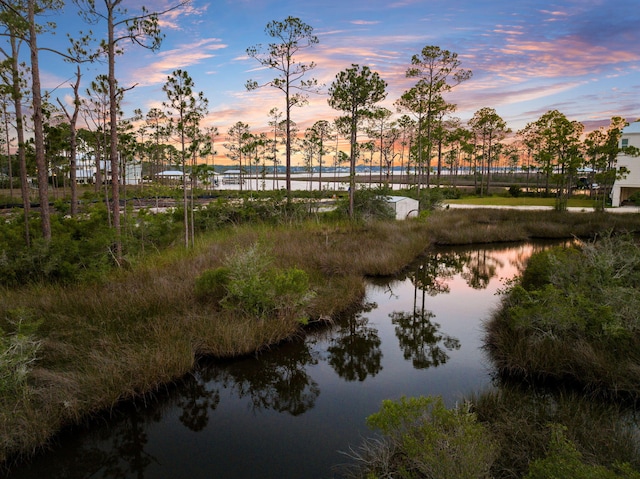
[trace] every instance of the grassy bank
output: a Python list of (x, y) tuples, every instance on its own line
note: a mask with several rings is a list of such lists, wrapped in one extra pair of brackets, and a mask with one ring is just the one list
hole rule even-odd
[(640, 231), (640, 218), (634, 215), (574, 214), (547, 212), (469, 210), (465, 211), (440, 211), (418, 221), (356, 224), (317, 221), (284, 226), (258, 225), (226, 228), (199, 238), (198, 246), (188, 253), (179, 249), (152, 256), (131, 271), (120, 271), (101, 281), (67, 286), (39, 285), (0, 291), (0, 326), (5, 334), (5, 352), (17, 362), (2, 373), (0, 404), (0, 461), (33, 452), (64, 426), (72, 424), (128, 398), (148, 392), (187, 373), (200, 356), (231, 357), (250, 353), (303, 332), (296, 320), (257, 320), (200, 300), (194, 291), (197, 278), (205, 271), (219, 267), (232, 252), (258, 244), (269, 252), (277, 268), (299, 268), (307, 273), (315, 296), (306, 309), (312, 319), (326, 319), (359, 303), (364, 291), (364, 277), (394, 275), (432, 244), (461, 244), (546, 238), (590, 237), (606, 231)]
[[(497, 196), (478, 197), (472, 196), (460, 199), (447, 199), (445, 203), (456, 204), (462, 204), (486, 206), (541, 206), (553, 208), (556, 204), (556, 199), (552, 197), (548, 198), (520, 196), (521, 197), (505, 196)], [(597, 201), (586, 197), (582, 198), (576, 197), (568, 200), (567, 207), (584, 208), (587, 210), (595, 208)]]
[(486, 345), (495, 366), (502, 375), (527, 379), (576, 385), (580, 390), (600, 396), (624, 397), (636, 400), (640, 397), (640, 286), (640, 248), (635, 241), (619, 237), (607, 238), (595, 243), (586, 243), (569, 249), (557, 248), (538, 253), (532, 257), (520, 282), (514, 285), (504, 298), (500, 309), (487, 325)]

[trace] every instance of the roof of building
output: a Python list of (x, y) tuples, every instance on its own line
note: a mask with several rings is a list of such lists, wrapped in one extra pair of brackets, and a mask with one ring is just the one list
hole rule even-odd
[(636, 122), (631, 123), (626, 127), (623, 130), (623, 134), (634, 133), (640, 133), (640, 121), (636, 121)]
[(387, 196), (387, 200), (390, 202), (395, 203), (402, 201), (408, 201), (417, 202), (417, 200), (411, 198), (400, 196)]

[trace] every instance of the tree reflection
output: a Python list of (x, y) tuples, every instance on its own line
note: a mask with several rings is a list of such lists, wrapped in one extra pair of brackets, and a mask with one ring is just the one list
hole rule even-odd
[(430, 320), (436, 316), (428, 310), (409, 312), (394, 312), (390, 314), (391, 322), (396, 325), (395, 333), (399, 341), (399, 345), (405, 360), (411, 360), (413, 365), (417, 369), (424, 369), (441, 365), (447, 362), (449, 358), (447, 351), (460, 349), (460, 341), (455, 338), (440, 332), (440, 325)]
[[(112, 447), (103, 464), (105, 469), (103, 477), (116, 479), (134, 477), (140, 479), (144, 478), (146, 468), (153, 462), (158, 462), (156, 458), (145, 451), (145, 447), (147, 443), (146, 425), (136, 405), (132, 405), (125, 414), (125, 420), (119, 423), (119, 426), (111, 436), (112, 440)], [(162, 416), (158, 415), (154, 420), (158, 421)]]
[(460, 273), (466, 260), (466, 255), (457, 253), (434, 252), (426, 256), (417, 264), (416, 268), (411, 271), (407, 275), (414, 285), (420, 290), (431, 296), (443, 293), (448, 293), (450, 289), (448, 284), (448, 280), (452, 279), (454, 275)]
[(150, 423), (161, 421), (164, 410), (157, 404), (139, 404), (132, 402), (118, 407), (111, 416), (103, 418), (109, 422), (109, 428), (101, 428), (92, 433), (90, 429), (73, 429), (67, 432), (65, 439), (66, 447), (61, 451), (56, 452), (55, 457), (42, 456), (9, 477), (44, 477), (52, 479), (78, 479), (92, 477), (101, 477), (111, 479), (136, 478), (141, 479), (145, 477), (148, 466), (159, 461), (146, 450), (148, 439), (146, 431)]
[(329, 354), (328, 362), (340, 377), (348, 381), (363, 381), (369, 376), (375, 376), (382, 370), (381, 359), (382, 359), (381, 342), (377, 329), (368, 326), (369, 319), (359, 313), (350, 317), (343, 325), (339, 327), (327, 350)]
[[(413, 365), (417, 369), (424, 369), (438, 366), (445, 363), (449, 358), (447, 351), (461, 348), (459, 340), (448, 335), (440, 333), (440, 325), (432, 321), (435, 315), (426, 309), (426, 296), (434, 296), (450, 292), (449, 282), (455, 275), (463, 272), (472, 257), (468, 253), (451, 252), (435, 252), (424, 257), (422, 261), (408, 275), (414, 286), (413, 312), (394, 312), (390, 314), (391, 322), (396, 325), (395, 332), (405, 360), (411, 360)], [(419, 304), (419, 292), (421, 292)]]
[(314, 407), (316, 399), (320, 392), (319, 386), (307, 372), (306, 367), (317, 364), (318, 360), (307, 345), (302, 341), (297, 341), (258, 357), (222, 364), (211, 364), (202, 370), (203, 380), (208, 382), (217, 381), (225, 388), (232, 390), (240, 398), (248, 398), (253, 410), (269, 409), (297, 416)]
[(461, 275), (472, 289), (486, 289), (491, 279), (496, 276), (498, 268), (503, 266), (502, 262), (497, 256), (493, 255), (486, 249), (480, 249), (466, 254), (466, 260)]
[(208, 414), (209, 410), (215, 410), (220, 401), (220, 395), (218, 390), (211, 390), (207, 389), (207, 384), (202, 374), (190, 375), (182, 382), (179, 396), (176, 403), (177, 407), (183, 408), (179, 419), (186, 427), (195, 432), (201, 431), (207, 426), (209, 417)]

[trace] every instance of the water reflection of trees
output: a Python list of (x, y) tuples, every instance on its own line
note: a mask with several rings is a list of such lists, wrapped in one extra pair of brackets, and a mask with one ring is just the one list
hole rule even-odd
[(468, 249), (460, 250), (434, 250), (423, 257), (405, 272), (405, 278), (409, 279), (415, 287), (415, 302), (417, 302), (419, 292), (422, 292), (422, 307), (424, 308), (426, 296), (435, 296), (441, 294), (446, 294), (450, 292), (450, 281), (459, 274), (472, 289), (485, 289), (496, 275), (499, 269), (503, 264), (499, 257), (499, 251), (495, 255), (489, 248), (480, 248), (474, 251)]
[(432, 312), (423, 310), (410, 312), (394, 312), (390, 314), (392, 323), (396, 325), (395, 333), (399, 341), (399, 345), (405, 360), (411, 360), (413, 365), (417, 369), (424, 369), (441, 365), (447, 362), (449, 358), (447, 352), (461, 348), (459, 340), (440, 331), (440, 325), (432, 321), (435, 316)]
[[(142, 413), (134, 405), (126, 415), (126, 419), (120, 423), (115, 432), (111, 435), (112, 447), (105, 456), (103, 477), (116, 479), (134, 477), (141, 479), (145, 477), (145, 469), (153, 462), (159, 461), (144, 450), (148, 440), (146, 431), (148, 427)], [(159, 421), (162, 416), (158, 414), (153, 421)]]
[[(381, 341), (377, 329), (369, 326), (369, 320), (360, 313), (350, 316), (343, 324), (338, 326), (330, 345), (327, 349), (329, 355), (328, 362), (339, 376), (347, 381), (363, 381), (368, 377), (377, 375), (382, 369), (381, 358), (382, 360)], [(363, 311), (371, 310), (375, 305), (369, 304), (364, 307)]]
[(148, 441), (147, 430), (150, 424), (161, 421), (165, 409), (158, 404), (149, 407), (149, 402), (127, 403), (114, 411), (112, 416), (108, 417), (109, 427), (103, 427), (92, 433), (87, 430), (75, 429), (67, 433), (67, 446), (53, 457), (51, 454), (35, 460), (29, 465), (11, 475), (12, 478), (29, 477), (44, 477), (52, 479), (77, 479), (91, 477), (101, 477), (111, 479), (136, 478), (143, 479), (149, 466), (160, 461), (146, 450)]
[(433, 252), (424, 257), (408, 272), (407, 277), (411, 280), (415, 287), (430, 296), (434, 296), (438, 294), (447, 293), (450, 291), (448, 281), (461, 271), (465, 260), (465, 255), (455, 253)]
[(296, 341), (257, 357), (226, 363), (213, 363), (199, 371), (204, 381), (210, 383), (215, 381), (219, 386), (234, 392), (239, 399), (247, 398), (253, 410), (269, 409), (297, 416), (314, 407), (316, 399), (320, 392), (319, 386), (306, 371), (308, 366), (317, 364), (318, 358), (304, 341)]
[(209, 410), (215, 410), (220, 401), (220, 395), (218, 389), (208, 390), (206, 379), (201, 373), (188, 376), (183, 380), (178, 397), (175, 405), (183, 410), (179, 418), (183, 425), (195, 432), (201, 431), (207, 426), (209, 418)]
[(498, 269), (503, 266), (502, 261), (496, 256), (486, 249), (482, 248), (467, 253), (466, 256), (461, 276), (472, 289), (486, 289), (491, 279), (495, 277)]

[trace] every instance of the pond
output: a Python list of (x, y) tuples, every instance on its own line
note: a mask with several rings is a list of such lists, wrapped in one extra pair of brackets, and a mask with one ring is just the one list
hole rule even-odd
[(331, 327), (318, 328), (299, 340), (288, 342), (258, 355), (231, 361), (205, 361), (182, 382), (143, 400), (123, 406), (86, 426), (63, 433), (49, 451), (13, 471), (9, 478), (143, 478), (147, 479), (252, 478), (321, 478), (340, 477), (340, 465), (352, 461), (346, 453), (373, 433), (366, 427), (365, 418), (379, 409), (382, 401), (403, 396), (441, 395), (449, 406), (471, 394), (491, 388), (491, 370), (482, 352), (482, 321), (488, 318), (500, 299), (496, 294), (521, 269), (532, 252), (543, 245), (522, 244), (433, 250), (395, 279), (369, 283), (362, 311), (336, 321)]

